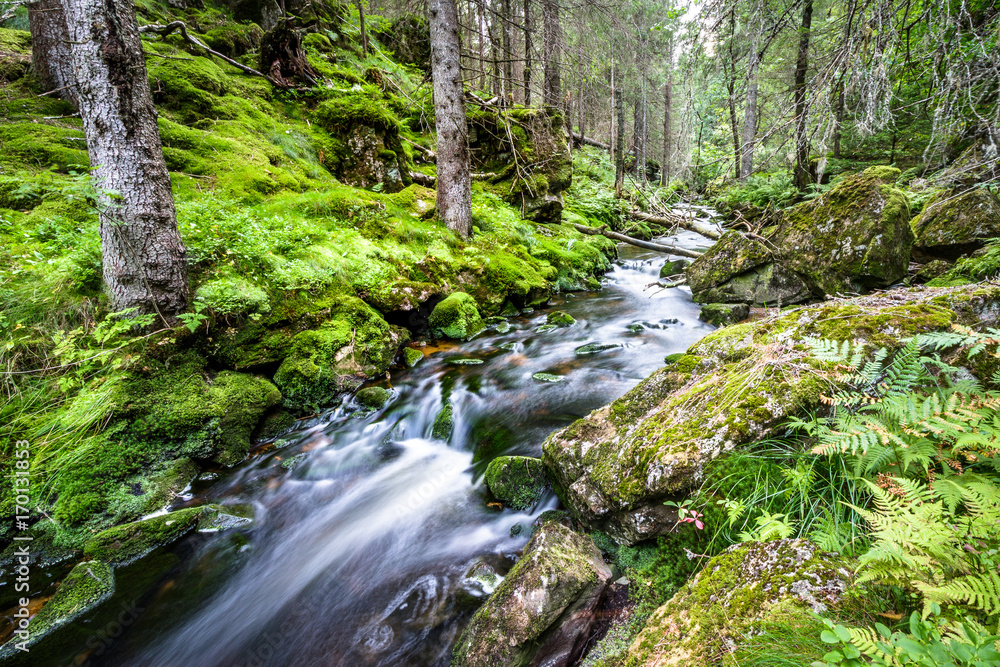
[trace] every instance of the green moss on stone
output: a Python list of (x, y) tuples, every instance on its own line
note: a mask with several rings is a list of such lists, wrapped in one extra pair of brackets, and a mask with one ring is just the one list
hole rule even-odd
[(546, 320), (548, 324), (552, 324), (561, 327), (569, 327), (577, 321), (573, 317), (564, 311), (554, 311), (549, 313)]
[(486, 483), (495, 498), (514, 510), (528, 510), (536, 504), (546, 485), (544, 467), (540, 459), (520, 456), (502, 456), (491, 461), (485, 472)]
[(479, 333), (485, 328), (474, 299), (469, 294), (462, 292), (455, 292), (436, 305), (429, 318), (429, 325), (434, 336), (467, 340)]
[(388, 401), (391, 397), (391, 392), (382, 387), (374, 386), (366, 387), (357, 392), (355, 399), (359, 404), (368, 409), (377, 410), (382, 408)]

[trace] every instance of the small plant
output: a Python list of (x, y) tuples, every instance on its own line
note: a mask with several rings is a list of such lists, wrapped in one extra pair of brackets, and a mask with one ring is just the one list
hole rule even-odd
[(690, 507), (694, 500), (689, 498), (681, 502), (667, 501), (663, 505), (676, 508), (678, 516), (678, 525), (681, 523), (693, 523), (697, 530), (703, 530), (705, 526), (702, 520), (704, 515)]

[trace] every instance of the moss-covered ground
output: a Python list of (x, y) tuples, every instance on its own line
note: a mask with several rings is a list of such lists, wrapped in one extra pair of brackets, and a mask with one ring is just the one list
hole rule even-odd
[[(69, 104), (43, 92), (26, 65), (31, 41), (28, 32), (1, 28), (6, 83), (0, 96), (0, 345), (2, 517), (13, 515), (13, 442), (31, 442), (32, 505), (46, 511), (36, 529), (64, 548), (80, 548), (94, 532), (135, 520), (166, 505), (207, 463), (235, 465), (279, 423), (287, 430), (290, 415), (321, 411), (367, 378), (386, 372), (410, 338), (424, 334), (432, 307), (453, 292), (466, 292), (483, 317), (544, 302), (555, 291), (591, 288), (616, 251), (610, 240), (579, 234), (568, 225), (531, 223), (501, 195), (511, 186), (479, 181), (473, 185), (473, 239), (462, 239), (434, 219), (435, 192), (411, 182), (409, 171), (435, 172), (424, 156), (433, 147), (431, 95), (421, 67), (395, 61), (384, 44), (363, 55), (351, 21), (333, 14), (313, 17), (303, 45), (323, 84), (308, 90), (281, 91), (171, 36), (143, 36), (148, 72), (189, 266), (194, 311), (186, 326), (169, 328), (155, 321), (139, 332), (111, 317), (101, 284), (101, 251), (94, 197), (81, 121)], [(236, 21), (222, 2), (178, 10), (162, 0), (139, 3), (139, 24), (179, 19), (211, 47), (254, 67), (263, 31), (255, 24)], [(521, 148), (543, 161), (545, 149), (524, 135)], [(378, 16), (371, 18), (373, 41), (392, 33)], [(8, 541), (11, 521), (3, 521), (0, 542)]]

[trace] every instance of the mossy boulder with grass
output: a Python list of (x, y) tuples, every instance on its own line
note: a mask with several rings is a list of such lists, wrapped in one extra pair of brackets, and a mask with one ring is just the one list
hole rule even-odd
[(890, 302), (880, 295), (809, 306), (717, 330), (617, 400), (550, 436), (543, 445), (543, 458), (553, 489), (579, 522), (629, 545), (671, 531), (676, 525), (676, 516), (662, 503), (699, 486), (707, 463), (733, 449), (767, 438), (788, 417), (816, 408), (837, 377), (812, 356), (807, 343), (818, 338), (859, 341), (871, 348), (900, 348), (902, 341), (919, 333), (948, 330), (955, 323), (988, 327), (999, 318), (1000, 290), (963, 289), (901, 291)]
[(378, 410), (385, 406), (392, 396), (391, 392), (383, 387), (375, 386), (360, 389), (355, 396), (356, 403), (369, 410)]
[(701, 309), (699, 316), (700, 320), (719, 327), (725, 326), (739, 322), (747, 318), (750, 313), (750, 309), (748, 305), (743, 303), (727, 304), (712, 303), (704, 305)]
[(558, 327), (569, 327), (577, 321), (573, 317), (564, 311), (553, 311), (547, 315), (546, 320), (547, 324), (554, 325)]
[(547, 484), (544, 467), (540, 459), (521, 456), (502, 456), (491, 461), (485, 472), (485, 481), (493, 496), (502, 503), (514, 510), (528, 510), (537, 503)]
[(464, 292), (455, 292), (437, 304), (431, 313), (428, 323), (434, 336), (462, 340), (467, 340), (473, 337), (485, 329), (485, 325), (481, 317), (475, 301), (470, 295)]
[(391, 365), (398, 349), (408, 338), (403, 331), (389, 325), (378, 312), (357, 298), (345, 297), (331, 309), (330, 319), (317, 328), (300, 332), (292, 338), (289, 351), (274, 375), (274, 382), (281, 389), (286, 407), (294, 411), (318, 411), (333, 404), (339, 395), (355, 390), (365, 379), (384, 373)]
[(973, 252), (984, 246), (988, 239), (1000, 237), (1000, 199), (987, 188), (976, 188), (968, 191), (951, 191), (943, 193), (933, 201), (926, 205), (921, 213), (911, 221), (911, 225), (915, 236), (914, 255), (919, 260), (938, 258), (953, 260)]
[(873, 167), (860, 174), (849, 177), (821, 197), (783, 211), (777, 224), (767, 229), (758, 240), (732, 230), (685, 270), (695, 300), (702, 303), (744, 303), (756, 305), (786, 305), (843, 293), (858, 293), (890, 285), (907, 275), (913, 236), (909, 222), (909, 204), (904, 192), (891, 185), (900, 171), (889, 167)]
[(639, 667), (683, 667), (719, 664), (720, 659), (736, 650), (743, 641), (772, 616), (810, 618), (811, 614), (828, 612), (842, 603), (853, 578), (853, 568), (841, 556), (820, 551), (814, 543), (800, 539), (748, 543), (735, 545), (708, 561), (703, 570), (652, 615), (629, 649), (629, 664)]
[(116, 567), (127, 565), (141, 559), (159, 547), (169, 545), (195, 529), (202, 517), (202, 507), (185, 509), (114, 527), (103, 531), (94, 536), (84, 547), (83, 552), (85, 557), (105, 562)]
[(595, 616), (595, 611), (613, 575), (590, 537), (573, 531), (556, 522), (546, 522), (535, 531), (521, 558), (475, 615), (457, 644), (452, 667), (492, 667), (496, 665), (525, 666), (533, 664), (565, 664), (580, 653)]
[[(29, 651), (34, 646), (62, 627), (89, 613), (111, 598), (115, 591), (115, 580), (112, 568), (106, 563), (91, 560), (78, 563), (60, 584), (56, 592), (30, 621), (30, 635), (25, 644)], [(14, 646), (21, 640), (16, 636), (0, 647), (0, 661), (5, 661), (24, 653)]]

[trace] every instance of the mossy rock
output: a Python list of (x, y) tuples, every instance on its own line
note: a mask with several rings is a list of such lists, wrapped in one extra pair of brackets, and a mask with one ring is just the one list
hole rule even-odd
[[(78, 563), (60, 584), (55, 594), (31, 620), (29, 637), (24, 645), (29, 649), (40, 642), (60, 628), (89, 613), (111, 598), (115, 591), (115, 580), (112, 568), (109, 564), (94, 560)], [(0, 647), (0, 660), (10, 659), (23, 653), (14, 645), (22, 639), (16, 636)]]
[(418, 363), (424, 359), (424, 354), (419, 349), (413, 348), (405, 348), (403, 352), (403, 364), (409, 368), (415, 367)]
[(988, 239), (1000, 237), (1000, 200), (988, 188), (977, 188), (962, 192), (947, 191), (924, 207), (923, 211), (912, 220), (911, 224), (915, 237), (914, 252), (916, 259), (939, 258), (953, 261), (963, 255), (967, 255), (984, 246)]
[(569, 327), (577, 321), (573, 317), (564, 311), (554, 311), (549, 313), (546, 320), (547, 323), (560, 327)]
[(541, 382), (554, 384), (564, 382), (565, 378), (555, 374), (544, 372), (537, 372), (532, 374), (532, 379)]
[(274, 375), (274, 382), (282, 391), (285, 406), (291, 410), (317, 412), (333, 404), (340, 394), (354, 390), (367, 378), (382, 374), (390, 367), (400, 345), (406, 342), (401, 331), (387, 324), (379, 313), (360, 300), (352, 297), (344, 297), (332, 310), (328, 321), (316, 328), (296, 334), (292, 340), (289, 352)]
[(172, 512), (147, 519), (111, 528), (97, 534), (84, 547), (83, 552), (86, 557), (105, 562), (116, 567), (127, 565), (136, 561), (151, 553), (156, 549), (174, 542), (195, 529), (202, 517), (203, 508), (195, 507)]
[(703, 570), (652, 615), (629, 649), (629, 664), (638, 667), (658, 667), (718, 664), (719, 659), (732, 652), (772, 614), (795, 614), (806, 619), (813, 613), (823, 613), (835, 608), (842, 602), (853, 578), (853, 568), (842, 557), (820, 551), (813, 543), (801, 539), (748, 543), (735, 545), (708, 561)]
[(917, 334), (950, 329), (954, 323), (976, 323), (987, 327), (1000, 320), (1000, 290), (972, 288), (899, 292), (890, 305), (879, 295), (797, 308), (759, 320), (725, 327), (712, 333), (617, 400), (550, 436), (543, 445), (543, 458), (553, 489), (578, 521), (590, 529), (601, 530), (623, 543), (632, 544), (673, 530), (677, 519), (662, 503), (700, 486), (707, 463), (737, 448), (772, 436), (786, 418), (816, 408), (837, 377), (812, 356), (805, 344), (818, 338), (859, 341), (869, 348), (900, 348), (905, 340)]
[(372, 386), (359, 390), (355, 396), (355, 399), (359, 405), (370, 410), (379, 410), (389, 401), (392, 395), (390, 391), (382, 387)]
[(720, 303), (712, 303), (703, 306), (699, 314), (699, 319), (715, 326), (721, 327), (737, 323), (749, 317), (750, 312), (750, 308), (747, 304), (741, 303), (730, 304)]
[(685, 269), (690, 265), (690, 261), (685, 259), (681, 259), (677, 260), (668, 260), (660, 267), (659, 276), (662, 279), (678, 275), (684, 273)]
[(909, 222), (909, 203), (905, 193), (890, 185), (895, 168), (873, 167), (858, 175), (849, 177), (819, 198), (782, 211), (778, 223), (762, 233), (762, 241), (731, 230), (685, 270), (695, 300), (702, 303), (744, 303), (756, 305), (785, 305), (836, 294), (861, 292), (890, 285), (907, 275), (913, 238)]
[(455, 292), (437, 304), (430, 315), (429, 325), (434, 336), (462, 340), (470, 339), (479, 333), (485, 328), (474, 299), (468, 294), (464, 292)]
[(537, 503), (547, 483), (543, 464), (540, 459), (520, 456), (502, 456), (491, 461), (485, 472), (485, 481), (493, 496), (498, 500), (514, 510), (528, 510)]
[(454, 427), (453, 407), (449, 402), (438, 412), (433, 423), (431, 433), (434, 438), (445, 441), (449, 440), (452, 434)]
[(548, 522), (534, 532), (521, 558), (475, 615), (458, 642), (452, 663), (452, 667), (493, 667), (497, 665), (526, 666), (530, 664), (544, 664), (545, 659), (559, 652), (573, 653), (583, 647), (597, 606), (613, 574), (590, 537), (573, 531), (555, 522)]

